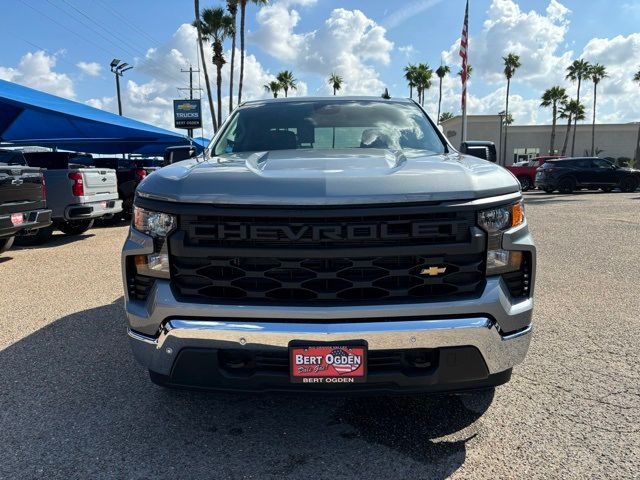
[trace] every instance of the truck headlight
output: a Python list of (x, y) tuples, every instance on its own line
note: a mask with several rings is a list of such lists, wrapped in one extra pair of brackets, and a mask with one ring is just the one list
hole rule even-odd
[(519, 270), (521, 267), (523, 256), (522, 252), (518, 251), (510, 251), (501, 249), (503, 232), (510, 228), (516, 227), (524, 223), (525, 217), (524, 206), (522, 201), (513, 204), (489, 209), (478, 212), (478, 225), (488, 233), (488, 244), (486, 270), (487, 275), (497, 275)]
[(500, 232), (509, 228), (516, 227), (524, 222), (524, 206), (522, 201), (512, 205), (503, 206), (478, 212), (478, 222), (479, 226), (489, 233)]
[(176, 227), (176, 217), (173, 215), (161, 212), (157, 212), (144, 209), (140, 207), (134, 206), (133, 225), (134, 228), (142, 233), (149, 235), (155, 238), (160, 238), (165, 237)]
[(177, 224), (176, 216), (166, 213), (147, 210), (140, 207), (134, 206), (132, 228), (154, 238), (154, 252), (150, 254), (138, 255), (134, 256), (134, 261), (136, 270), (139, 275), (168, 279), (170, 278), (170, 270), (167, 237), (175, 228)]

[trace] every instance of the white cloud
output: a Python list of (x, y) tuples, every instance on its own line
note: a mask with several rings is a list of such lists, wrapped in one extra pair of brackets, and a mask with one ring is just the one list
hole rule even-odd
[(408, 45), (398, 47), (398, 51), (405, 55), (407, 57), (409, 57), (413, 55), (418, 52), (412, 44), (408, 44)]
[(385, 20), (383, 23), (387, 29), (391, 29), (395, 28), (407, 20), (424, 11), (442, 2), (442, 0), (415, 0), (408, 3), (404, 2), (405, 4), (397, 10), (388, 15), (385, 13)]
[(88, 62), (80, 61), (75, 65), (85, 74), (91, 76), (97, 76), (101, 73), (102, 68), (100, 64), (96, 62)]
[[(569, 27), (568, 15), (571, 11), (555, 0), (550, 1), (544, 14), (532, 10), (527, 12), (521, 10), (520, 6), (513, 0), (493, 0), (487, 12), (487, 17), (480, 32), (476, 34), (472, 31), (469, 43), (469, 62), (474, 68), (474, 75), (491, 84), (496, 84), (504, 82), (502, 57), (511, 52), (520, 56), (522, 66), (516, 73), (515, 77), (517, 81), (538, 90), (563, 82), (565, 74), (564, 70), (573, 58), (573, 51), (558, 52), (566, 44), (566, 37)], [(447, 52), (443, 53), (446, 62), (456, 66), (460, 63), (459, 54), (459, 38)]]
[[(172, 100), (185, 97), (189, 92), (176, 90), (188, 86), (188, 75), (179, 71), (188, 68), (190, 63), (196, 70), (199, 63), (199, 55), (195, 47), (197, 36), (195, 29), (190, 24), (184, 24), (179, 27), (166, 44), (148, 50), (146, 55), (136, 66), (136, 71), (149, 75), (153, 80), (142, 83), (130, 80), (123, 85), (122, 100), (124, 115), (165, 128), (173, 130), (173, 119)], [(253, 54), (246, 54), (245, 59), (245, 71), (243, 91), (243, 100), (266, 98), (270, 95), (264, 90), (264, 85), (275, 78), (274, 74), (266, 70)], [(194, 75), (194, 88), (201, 86), (203, 90), (194, 92), (195, 96), (201, 95), (204, 125), (204, 136), (212, 136), (211, 121), (203, 71), (198, 82), (198, 74)], [(116, 97), (101, 97), (87, 100), (88, 105), (114, 112), (118, 111)], [(222, 100), (223, 119), (227, 116), (229, 101), (228, 92), (229, 62), (223, 67)], [(209, 62), (212, 54), (210, 45), (205, 45), (205, 54), (214, 102), (216, 102), (215, 67)], [(289, 92), (289, 96), (306, 95), (308, 91), (307, 84), (303, 81), (299, 81), (297, 90)], [(239, 74), (239, 50), (236, 50), (235, 79), (235, 86), (237, 90)], [(228, 62), (230, 58), (230, 49), (224, 54)], [(237, 91), (234, 93), (234, 105), (236, 99)]]
[[(633, 81), (633, 74), (640, 69), (640, 33), (634, 33), (627, 36), (620, 35), (610, 39), (596, 38), (590, 40), (583, 50), (581, 57), (592, 63), (599, 63), (606, 66), (609, 77), (602, 80), (598, 88), (598, 120), (607, 122), (626, 121), (637, 121), (640, 117), (640, 86)], [(587, 106), (590, 106), (592, 84), (588, 84)]]
[[(344, 78), (343, 92), (347, 94), (379, 94), (385, 87), (371, 61), (385, 65), (390, 64), (390, 54), (394, 43), (386, 38), (386, 30), (360, 11), (339, 8), (332, 11), (330, 17), (316, 30), (305, 32), (295, 31), (301, 17), (297, 10), (289, 8), (291, 1), (279, 1), (262, 7), (257, 14), (259, 29), (250, 36), (252, 42), (277, 59), (292, 64), (292, 69), (327, 77), (333, 71)], [(322, 81), (321, 93), (329, 93), (330, 89), (327, 82)]]
[(4, 67), (0, 66), (0, 79), (2, 79), (21, 84), (42, 91), (67, 98), (75, 98), (75, 93), (74, 84), (72, 80), (68, 75), (54, 71), (57, 61), (56, 55), (51, 55), (41, 50), (33, 53), (29, 52), (22, 57), (19, 63), (16, 67)]

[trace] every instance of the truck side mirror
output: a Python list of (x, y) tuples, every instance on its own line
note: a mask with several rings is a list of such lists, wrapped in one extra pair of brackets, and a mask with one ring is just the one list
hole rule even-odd
[(471, 155), (495, 163), (497, 160), (497, 151), (494, 143), (489, 141), (466, 141), (461, 144), (460, 153)]
[(190, 146), (180, 146), (170, 147), (166, 148), (164, 155), (164, 166), (170, 165), (177, 162), (191, 158), (196, 156), (196, 151), (195, 147), (188, 145)]

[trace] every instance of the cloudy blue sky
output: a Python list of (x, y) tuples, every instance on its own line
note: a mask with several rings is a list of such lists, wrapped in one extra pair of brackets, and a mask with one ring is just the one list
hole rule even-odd
[[(193, 17), (192, 0), (3, 0), (3, 21), (0, 30), (0, 77), (112, 111), (116, 109), (114, 79), (107, 66), (114, 56), (136, 66), (126, 74), (123, 95), (124, 114), (162, 126), (172, 127), (171, 99), (184, 96), (177, 88), (187, 85), (187, 76), (179, 70), (197, 62), (195, 30), (189, 25)], [(463, 20), (464, 0), (400, 0), (393, 2), (378, 0), (271, 0), (267, 6), (249, 6), (247, 21), (248, 50), (245, 98), (265, 97), (263, 87), (280, 69), (292, 69), (299, 81), (298, 95), (315, 95), (331, 93), (325, 79), (333, 71), (345, 78), (345, 93), (378, 95), (387, 86), (392, 96), (409, 96), (402, 74), (402, 66), (423, 61), (436, 68), (442, 61), (459, 70), (458, 42)], [(517, 124), (549, 122), (549, 112), (538, 107), (541, 92), (552, 85), (565, 85), (572, 94), (576, 88), (564, 80), (564, 70), (571, 60), (579, 57), (606, 65), (611, 76), (600, 84), (598, 118), (600, 122), (627, 122), (640, 120), (640, 87), (631, 81), (632, 74), (640, 68), (640, 0), (470, 0), (470, 62), (474, 67), (469, 105), (471, 114), (498, 113), (504, 106), (505, 85), (501, 70), (501, 56), (510, 51), (520, 55), (524, 66), (517, 72), (512, 87), (511, 107)], [(444, 82), (443, 110), (459, 113), (459, 79), (453, 76)], [(428, 110), (434, 113), (438, 92), (435, 86), (427, 97)], [(222, 5), (222, 0), (200, 0), (203, 7)], [(585, 100), (588, 110), (592, 107), (589, 93)]]

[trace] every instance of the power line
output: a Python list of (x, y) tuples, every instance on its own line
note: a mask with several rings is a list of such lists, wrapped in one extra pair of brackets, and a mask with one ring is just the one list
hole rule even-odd
[(100, 45), (85, 37), (81, 35), (72, 28), (70, 28), (62, 24), (50, 16), (46, 14), (32, 5), (28, 3), (24, 0), (18, 0), (25, 5), (51, 21), (61, 27), (66, 31), (69, 31), (75, 35), (79, 38), (87, 42), (92, 44), (101, 50), (105, 52), (110, 56), (112, 56), (113, 52), (108, 51)]
[(106, 3), (102, 0), (97, 0), (103, 7), (105, 9), (125, 23), (129, 25), (132, 29), (132, 31), (140, 34), (144, 36), (149, 40), (155, 45), (162, 43), (155, 39), (150, 35), (140, 28), (140, 26), (133, 23), (125, 17), (118, 12), (117, 10), (113, 9)]
[[(67, 0), (60, 0), (63, 2), (75, 11), (77, 12), (99, 28), (106, 32), (108, 35), (112, 35), (112, 32), (104, 27), (100, 22), (98, 22), (92, 18), (82, 10), (72, 4)], [(128, 46), (121, 40), (115, 35), (114, 38), (119, 41), (123, 45), (125, 45), (124, 50), (128, 50)], [(100, 35), (99, 32), (94, 32), (96, 33)], [(46, 0), (50, 3), (52, 1)], [(134, 55), (135, 57), (135, 52)]]
[[(79, 18), (76, 14), (72, 14), (73, 19), (77, 21), (93, 33), (98, 35), (108, 42), (118, 50), (124, 50), (134, 57), (142, 57), (147, 63), (162, 67), (165, 65), (159, 60), (153, 59), (147, 56), (146, 52), (135, 47), (135, 51), (130, 49), (124, 49), (118, 45), (109, 38), (94, 29), (86, 23), (83, 19)], [(97, 47), (101, 50), (109, 54), (110, 57), (116, 56), (114, 52), (106, 49), (102, 46), (77, 32), (75, 28), (69, 27), (63, 24), (44, 12), (36, 8), (24, 0), (18, 0), (22, 3), (40, 14), (62, 28), (66, 31), (70, 31), (79, 38)], [(175, 72), (166, 71), (162, 72), (167, 75), (171, 80), (179, 84), (183, 81)], [(46, 1), (65, 14), (70, 15), (69, 11), (64, 9), (59, 5), (57, 5), (50, 0)], [(95, 20), (85, 13), (80, 13), (94, 23), (99, 24)], [(67, 0), (61, 0), (76, 10)]]

